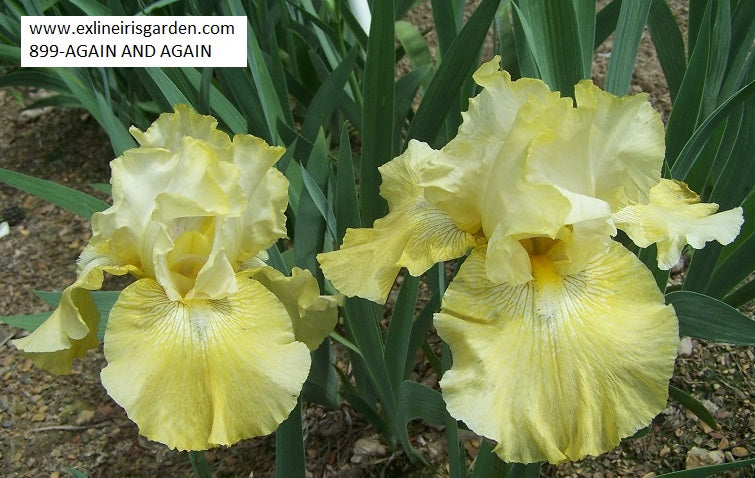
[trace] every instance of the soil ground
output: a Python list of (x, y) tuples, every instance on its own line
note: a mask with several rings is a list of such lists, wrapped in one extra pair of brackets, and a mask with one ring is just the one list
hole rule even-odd
[[(99, 382), (99, 371), (106, 365), (101, 350), (94, 351), (85, 359), (77, 361), (71, 376), (54, 376), (36, 368), (11, 345), (10, 340), (24, 335), (22, 331), (0, 323), (0, 477), (61, 477), (73, 468), (94, 477), (182, 477), (192, 475), (188, 455), (144, 439), (122, 409), (109, 398)], [(682, 343), (672, 384), (703, 401), (721, 427), (715, 431), (673, 401), (653, 422), (646, 437), (625, 441), (616, 449), (600, 456), (558, 466), (544, 466), (541, 476), (606, 478), (617, 477), (649, 477), (707, 461), (731, 461), (755, 454), (755, 409), (752, 349), (685, 339)], [(35, 91), (0, 91), (0, 167), (19, 171), (95, 194), (90, 184), (109, 181), (108, 161), (113, 157), (108, 139), (89, 115), (79, 110), (22, 111)], [(88, 221), (0, 183), (0, 207), (16, 205), (25, 209), (29, 216), (0, 241), (0, 315), (16, 315), (50, 310), (32, 294), (33, 290), (60, 290), (75, 279), (75, 260), (91, 233)], [(333, 410), (305, 404), (304, 425), (309, 471), (312, 477), (447, 476), (444, 431), (416, 422), (410, 424), (414, 444), (433, 466), (429, 469), (410, 462), (401, 451), (388, 449), (371, 426), (345, 405)], [(272, 476), (274, 464), (274, 438), (262, 437), (206, 453), (218, 477)], [(665, 119), (670, 107), (663, 77), (646, 37), (638, 59), (632, 91), (646, 91)], [(595, 80), (600, 85), (610, 42), (596, 54)], [(422, 364), (418, 364), (416, 379), (435, 387), (438, 379)], [(476, 453), (480, 438), (470, 434), (464, 440), (470, 463)], [(755, 468), (728, 474), (728, 476), (753, 476)], [(416, 18), (427, 18), (428, 11), (415, 11)]]

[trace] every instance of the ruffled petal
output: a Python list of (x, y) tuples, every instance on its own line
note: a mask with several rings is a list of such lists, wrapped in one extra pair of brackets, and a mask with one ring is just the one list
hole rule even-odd
[(271, 267), (265, 266), (256, 271), (252, 271), (252, 278), (261, 283), (269, 290), (274, 293), (280, 302), (284, 304), (292, 321), (294, 334), (297, 340), (306, 344), (310, 350), (316, 349), (334, 328), (338, 319), (337, 307), (338, 303), (334, 297), (320, 295), (317, 282), (309, 271), (294, 267), (292, 271), (292, 276), (288, 277)]
[(90, 291), (99, 289), (104, 279), (103, 271), (115, 275), (123, 275), (130, 272), (139, 273), (133, 266), (118, 266), (105, 256), (97, 255), (90, 246), (82, 255), (80, 261), (80, 270), (77, 280), (63, 291), (60, 303), (50, 317), (28, 336), (13, 341), (14, 345), (33, 361), (37, 366), (57, 374), (67, 374), (71, 372), (73, 359), (85, 356), (88, 350), (99, 347), (97, 333), (100, 315), (92, 297)]
[[(557, 127), (553, 128), (554, 137), (540, 136), (533, 146), (532, 154), (528, 164), (527, 179), (532, 182), (552, 184), (574, 196), (588, 197), (605, 202), (613, 212), (631, 203), (645, 202), (650, 188), (658, 182), (664, 155), (664, 128), (659, 113), (653, 109), (644, 94), (618, 97), (601, 90), (589, 80), (583, 80), (575, 86), (576, 108), (570, 108), (559, 115)], [(567, 221), (572, 224), (579, 221), (579, 217), (574, 217)]]
[[(496, 57), (480, 67), (473, 75), (474, 80), (484, 88), (476, 98), (470, 99), (469, 111), (462, 113), (463, 121), (456, 136), (421, 170), (419, 184), (425, 187), (425, 196), (430, 203), (448, 212), (463, 230), (476, 231), (481, 226), (491, 235), (497, 224), (496, 218), (501, 217), (501, 202), (496, 199), (499, 192), (511, 197), (518, 197), (517, 182), (521, 183), (524, 153), (531, 140), (546, 129), (541, 117), (546, 110), (569, 108), (570, 100), (560, 98), (558, 93), (550, 92), (546, 84), (540, 80), (524, 79), (513, 81), (507, 72), (499, 70), (500, 57)], [(488, 201), (487, 196), (495, 196), (496, 200)]]
[(317, 258), (325, 275), (339, 291), (348, 296), (358, 296), (378, 302), (385, 300), (401, 267), (406, 267), (411, 275), (418, 276), (431, 267), (434, 263), (459, 257), (476, 244), (476, 239), (472, 233), (459, 229), (453, 218), (443, 210), (429, 204), (423, 196), (423, 189), (417, 185), (417, 172), (434, 152), (425, 143), (411, 142), (405, 153), (379, 168), (383, 179), (381, 194), (389, 203), (390, 211), (387, 216), (375, 221), (373, 228), (348, 229), (340, 250), (317, 255)]
[(282, 173), (273, 166), (284, 153), (284, 148), (270, 146), (263, 140), (250, 135), (236, 135), (233, 140), (234, 150), (233, 162), (241, 172), (241, 184), (248, 197), (249, 204), (242, 217), (243, 224), (240, 226), (244, 232), (241, 236), (241, 260), (248, 259), (271, 246), (278, 239), (286, 236), (285, 223), (286, 219), (284, 214), (288, 204), (288, 181)]
[(227, 134), (217, 129), (218, 122), (214, 117), (207, 115), (201, 115), (195, 112), (190, 106), (184, 104), (174, 106), (174, 113), (163, 113), (144, 133), (132, 125), (130, 132), (142, 147), (153, 148), (164, 148), (174, 152), (178, 150), (184, 137), (190, 137), (202, 140), (209, 143), (218, 148), (225, 148), (230, 146), (230, 139)]
[(108, 362), (101, 375), (103, 384), (112, 398), (121, 405), (147, 438), (184, 450), (199, 450), (221, 445), (230, 445), (242, 439), (270, 433), (285, 419), (294, 405), (309, 371), (310, 359), (308, 348), (295, 339), (290, 318), (283, 304), (260, 283), (239, 275), (239, 292), (220, 300), (169, 301), (160, 285), (151, 279), (139, 280), (124, 290), (112, 310), (105, 335), (105, 355)]
[(436, 329), (452, 350), (454, 366), (442, 377), (441, 386), (449, 412), (476, 432), (498, 441), (495, 451), (505, 461), (526, 463), (544, 460), (555, 463), (599, 454), (612, 448), (624, 437), (644, 426), (665, 407), (668, 383), (672, 374), (678, 339), (678, 327), (673, 308), (666, 305), (650, 273), (632, 254), (615, 242), (605, 250), (598, 253), (582, 272), (565, 276), (548, 255), (532, 257), (533, 281), (523, 285), (494, 284), (487, 280), (485, 269), (485, 247), (475, 249), (465, 262), (444, 296), (442, 310), (435, 318)]
[(249, 135), (237, 135), (232, 139), (218, 129), (215, 118), (198, 114), (183, 104), (174, 113), (162, 114), (145, 133), (132, 127), (132, 133), (142, 146), (127, 151), (112, 162), (113, 206), (93, 218), (93, 240), (101, 242), (110, 241), (121, 263), (135, 264), (149, 277), (156, 278), (172, 300), (209, 298), (218, 299), (235, 292), (235, 273), (240, 263), (251, 259), (286, 234), (284, 212), (287, 205), (288, 181), (272, 166), (283, 154), (284, 148), (270, 146), (264, 141)]
[(657, 258), (659, 267), (665, 270), (669, 269), (677, 263), (684, 246), (688, 244), (696, 249), (701, 249), (707, 242), (715, 240), (724, 245), (731, 243), (739, 233), (743, 220), (743, 211), (741, 207), (717, 213), (718, 205), (713, 203), (701, 203), (698, 195), (689, 189), (686, 184), (675, 180), (662, 179), (650, 192), (649, 203), (627, 206), (613, 216), (617, 226), (624, 231), (639, 247), (646, 247), (656, 242), (658, 251)]

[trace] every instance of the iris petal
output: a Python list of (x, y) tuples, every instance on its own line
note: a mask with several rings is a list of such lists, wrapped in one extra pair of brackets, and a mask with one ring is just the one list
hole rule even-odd
[(219, 445), (230, 445), (242, 439), (270, 433), (285, 419), (294, 406), (309, 369), (310, 359), (307, 347), (295, 339), (290, 318), (283, 304), (259, 282), (238, 276), (239, 292), (220, 300), (169, 301), (161, 287), (151, 279), (139, 280), (124, 290), (112, 310), (105, 337), (105, 354), (108, 364), (102, 371), (102, 381), (108, 392), (127, 412), (145, 437), (182, 450), (200, 450)]
[(607, 250), (598, 253), (582, 272), (564, 276), (557, 265), (546, 256), (532, 256), (534, 280), (524, 285), (495, 284), (487, 280), (485, 269), (485, 247), (475, 249), (465, 262), (445, 295), (441, 313), (436, 315), (435, 324), (441, 337), (451, 346), (454, 366), (442, 377), (441, 385), (449, 412), (479, 433), (499, 442), (495, 452), (506, 461), (520, 462), (577, 460), (588, 454), (596, 455), (612, 448), (623, 438), (645, 425), (665, 407), (668, 383), (672, 373), (678, 339), (678, 328), (673, 309), (666, 305), (650, 273), (633, 255), (614, 242)]
[(658, 252), (657, 256), (659, 268), (667, 270), (674, 266), (678, 261), (683, 248), (687, 243), (696, 249), (704, 248), (705, 243), (714, 240), (724, 245), (731, 243), (739, 233), (743, 220), (743, 212), (741, 207), (717, 213), (718, 205), (713, 203), (701, 203), (699, 196), (688, 188), (686, 184), (673, 180), (663, 179), (650, 190), (649, 203), (627, 206), (613, 216), (618, 227), (626, 232), (629, 237), (639, 246), (646, 247), (657, 242)]
[(318, 260), (324, 273), (338, 290), (349, 297), (355, 295), (379, 302), (385, 300), (401, 267), (406, 267), (411, 275), (417, 276), (429, 269), (434, 263), (459, 257), (477, 243), (472, 233), (459, 229), (453, 218), (444, 211), (428, 203), (423, 194), (423, 190), (417, 183), (417, 173), (434, 152), (428, 145), (412, 141), (405, 153), (380, 168), (382, 177), (381, 194), (389, 203), (390, 211), (384, 218), (376, 220), (372, 228), (348, 229), (340, 250), (317, 255)]
[(47, 320), (28, 336), (13, 341), (14, 345), (23, 352), (38, 366), (54, 373), (61, 374), (70, 374), (73, 359), (83, 357), (87, 351), (99, 346), (97, 333), (100, 314), (89, 291), (99, 289), (104, 279), (103, 271), (116, 275), (139, 272), (132, 266), (120, 266), (114, 263), (108, 257), (94, 253), (94, 248), (89, 246), (82, 255), (80, 261), (80, 270), (77, 280), (63, 291), (60, 303)]
[(292, 321), (294, 334), (297, 340), (306, 344), (310, 350), (316, 349), (334, 328), (337, 321), (337, 302), (332, 296), (320, 296), (318, 283), (309, 271), (294, 267), (289, 278), (272, 267), (264, 266), (257, 271), (251, 271), (251, 277), (264, 285), (284, 304)]

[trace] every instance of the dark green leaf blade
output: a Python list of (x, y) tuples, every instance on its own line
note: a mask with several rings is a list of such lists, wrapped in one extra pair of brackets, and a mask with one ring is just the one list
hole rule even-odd
[(444, 425), (446, 420), (449, 416), (446, 407), (445, 403), (440, 393), (421, 384), (407, 380), (402, 382), (399, 403), (399, 407), (404, 417), (405, 423), (416, 418), (421, 418), (426, 422), (433, 425), (438, 426)]
[(668, 5), (665, 0), (653, 0), (648, 18), (648, 25), (653, 43), (660, 63), (665, 76), (671, 100), (673, 104), (678, 93), (686, 68), (686, 59), (684, 43), (680, 29)]
[(0, 317), (0, 321), (14, 327), (29, 331), (34, 331), (52, 314), (48, 312), (46, 313), (30, 314), (26, 315), (6, 316)]
[(720, 429), (719, 425), (716, 423), (714, 418), (708, 409), (703, 404), (693, 397), (682, 390), (670, 384), (669, 389), (669, 396), (681, 404), (687, 409), (692, 412), (705, 423), (716, 430)]
[[(520, 16), (528, 44), (542, 78), (552, 90), (561, 92), (562, 96), (573, 96), (575, 84), (584, 77), (582, 73), (585, 69), (583, 65), (585, 54), (582, 53), (580, 28), (577, 22), (577, 16), (572, 2), (541, 0), (515, 1), (519, 8), (515, 10)], [(592, 41), (584, 47), (592, 53)], [(589, 28), (588, 24), (584, 26), (585, 30)], [(584, 32), (586, 38), (588, 32)]]
[(609, 62), (606, 79), (605, 90), (616, 95), (622, 96), (627, 94), (630, 84), (642, 32), (650, 10), (651, 0), (635, 0), (622, 2), (621, 8), (616, 29), (616, 37)]
[(673, 305), (679, 320), (680, 335), (695, 337), (711, 341), (750, 346), (755, 345), (755, 321), (746, 316), (727, 304), (705, 295), (689, 291), (677, 291), (666, 294), (666, 302)]
[(364, 106), (362, 118), (362, 157), (360, 175), (360, 209), (363, 224), (370, 225), (377, 219), (385, 214), (388, 205), (379, 195), (380, 178), (378, 168), (392, 158), (394, 105), (394, 64), (395, 60), (394, 39), (394, 29), (395, 1), (380, 1), (373, 4), (372, 18), (369, 37), (363, 87)]
[(50, 202), (84, 218), (90, 219), (93, 213), (107, 209), (110, 205), (103, 201), (80, 191), (49, 181), (9, 170), (0, 168), (0, 181)]
[(656, 476), (656, 478), (706, 478), (722, 472), (742, 468), (749, 466), (751, 467), (755, 465), (755, 458), (744, 460), (697, 468), (668, 473)]
[(276, 478), (303, 477), (306, 473), (304, 443), (302, 427), (301, 397), (288, 417), (278, 428), (275, 434), (276, 442), (275, 465), (275, 474)]
[(471, 55), (469, 51), (476, 51), (482, 44), (489, 28), (495, 16), (500, 0), (483, 0), (454, 41), (429, 86), (410, 126), (406, 141), (413, 139), (432, 143), (437, 135), (450, 107), (449, 96), (458, 91), (475, 66), (476, 55)]

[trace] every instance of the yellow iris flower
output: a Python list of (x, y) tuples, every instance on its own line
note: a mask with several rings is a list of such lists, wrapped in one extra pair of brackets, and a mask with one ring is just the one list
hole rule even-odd
[(146, 131), (130, 130), (140, 145), (111, 162), (113, 206), (92, 217), (93, 236), (79, 259), (78, 279), (64, 291), (60, 305), (46, 322), (30, 335), (14, 343), (41, 367), (59, 373), (70, 372), (72, 360), (99, 345), (96, 334), (99, 314), (89, 291), (101, 288), (104, 272), (116, 275), (132, 274), (137, 280), (122, 291), (110, 314), (104, 338), (107, 365), (101, 372), (102, 383), (147, 438), (184, 450), (201, 450), (272, 432), (292, 411), (310, 368), (310, 350), (318, 346), (336, 323), (336, 301), (319, 295), (317, 282), (308, 271), (295, 269), (289, 278), (264, 263), (265, 250), (286, 234), (284, 212), (287, 205), (288, 181), (273, 165), (285, 151), (249, 134), (230, 137), (219, 130), (213, 117), (199, 115), (187, 106), (177, 106), (175, 113), (163, 114)]
[(476, 432), (499, 442), (494, 451), (505, 461), (522, 462), (575, 460), (607, 451), (645, 425), (664, 407), (678, 343), (678, 324), (673, 308), (666, 305), (650, 271), (631, 253), (611, 239), (620, 227), (641, 247), (657, 243), (659, 264), (666, 270), (676, 262), (685, 243), (699, 249), (707, 241), (732, 242), (742, 223), (742, 208), (715, 214), (715, 204), (703, 204), (684, 184), (659, 177), (664, 155), (664, 127), (644, 95), (616, 98), (584, 80), (575, 86), (576, 105), (534, 78), (512, 81), (496, 59), (481, 66), (473, 77), (485, 89), (471, 101), (456, 137), (439, 151), (413, 140), (403, 154), (381, 167), (381, 194), (389, 203), (389, 213), (370, 228), (347, 230), (341, 249), (317, 256), (326, 277), (344, 294), (384, 302), (401, 266), (416, 277), (436, 262), (468, 255), (445, 295), (434, 325), (453, 353), (453, 365), (440, 382), (449, 412)]

